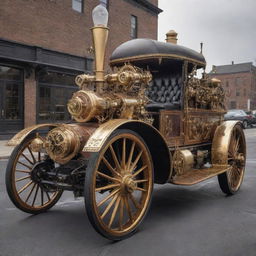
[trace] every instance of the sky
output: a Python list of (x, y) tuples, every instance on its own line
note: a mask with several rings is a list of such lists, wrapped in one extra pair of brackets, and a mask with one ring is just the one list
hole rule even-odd
[(200, 42), (204, 42), (203, 53), (207, 62), (207, 71), (211, 71), (212, 65), (222, 65), (231, 64), (232, 60), (234, 63), (253, 62), (256, 66), (256, 0), (159, 0), (159, 7), (164, 11), (159, 15), (158, 26), (158, 41), (165, 41), (165, 35), (169, 30), (174, 29), (178, 34), (178, 44), (185, 46), (198, 51), (200, 50)]

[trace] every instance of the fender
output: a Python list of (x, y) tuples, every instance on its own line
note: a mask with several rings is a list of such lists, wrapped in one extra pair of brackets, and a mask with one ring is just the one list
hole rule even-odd
[(219, 126), (217, 128), (215, 132), (212, 144), (212, 149), (211, 154), (212, 164), (216, 166), (217, 165), (227, 165), (228, 163), (228, 148), (230, 141), (232, 133), (232, 131), (235, 125), (241, 125), (240, 121), (225, 121)]
[(135, 120), (119, 119), (115, 119), (107, 122), (103, 124), (98, 127), (90, 137), (83, 148), (83, 152), (89, 152), (91, 153), (100, 151), (111, 134), (117, 129), (129, 129), (136, 132), (143, 138), (147, 145), (150, 151), (152, 157), (154, 168), (155, 182), (161, 184), (168, 182), (168, 178), (171, 173), (171, 155), (168, 147), (166, 142), (164, 138), (157, 129), (143, 121)]
[(51, 128), (56, 127), (61, 124), (53, 124), (47, 123), (49, 124), (42, 124), (34, 125), (24, 129), (19, 132), (13, 137), (8, 141), (7, 145), (10, 146), (15, 146), (19, 144), (20, 144), (23, 139), (34, 131), (40, 128), (51, 127)]

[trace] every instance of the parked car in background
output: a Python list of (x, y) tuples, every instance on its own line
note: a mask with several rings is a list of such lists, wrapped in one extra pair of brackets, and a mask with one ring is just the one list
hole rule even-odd
[(256, 113), (254, 113), (251, 111), (246, 111), (246, 113), (250, 118), (252, 126), (254, 124), (256, 124)]
[(244, 129), (245, 129), (249, 126), (252, 126), (253, 121), (253, 117), (245, 112), (244, 110), (234, 109), (230, 110), (224, 115), (224, 120), (237, 120), (241, 121), (242, 124)]

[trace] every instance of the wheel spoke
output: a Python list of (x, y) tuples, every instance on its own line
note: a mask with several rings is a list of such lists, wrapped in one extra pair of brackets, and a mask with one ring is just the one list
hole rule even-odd
[(25, 173), (30, 173), (32, 171), (26, 170), (17, 169), (14, 171), (18, 172)]
[(239, 147), (239, 138), (238, 138), (235, 144), (234, 149), (234, 153), (235, 155), (238, 151)]
[(126, 167), (127, 170), (131, 168), (130, 167), (133, 155), (135, 146), (135, 142), (133, 141), (130, 152), (127, 164), (127, 169)]
[(147, 192), (147, 190), (140, 187), (136, 187), (135, 190), (138, 190), (143, 192)]
[(46, 194), (49, 201), (52, 199), (50, 197), (48, 191), (45, 191)]
[(20, 154), (32, 165), (34, 165), (34, 164), (24, 153)]
[(113, 204), (114, 204), (118, 197), (118, 194), (115, 194), (113, 198), (106, 208), (101, 216), (101, 219), (103, 219), (109, 211)]
[(129, 205), (127, 196), (125, 196), (124, 199), (124, 203), (128, 213), (130, 219), (133, 223), (133, 219), (131, 210), (130, 205)]
[(38, 184), (36, 190), (32, 204), (32, 206), (34, 206), (37, 196), (39, 188), (39, 186)]
[(31, 178), (30, 174), (29, 176), (25, 176), (17, 179), (14, 181), (17, 182), (30, 178)]
[(121, 190), (120, 189), (120, 188), (117, 189), (112, 191), (110, 194), (97, 204), (97, 207), (99, 207), (112, 197)]
[(20, 161), (18, 161), (18, 163), (26, 167), (31, 170), (32, 168), (32, 166), (30, 166)]
[(120, 183), (120, 180), (116, 178), (112, 177), (101, 172), (98, 171), (95, 173), (109, 180)]
[(30, 146), (27, 147), (33, 159), (34, 163), (36, 163), (36, 160), (30, 148)]
[(31, 181), (28, 183), (19, 190), (18, 193), (19, 195), (21, 193), (30, 186), (33, 182), (34, 181)]
[(148, 179), (145, 179), (141, 180), (134, 180), (135, 183), (143, 183), (148, 182)]
[(98, 188), (95, 189), (96, 193), (98, 191), (104, 190), (108, 190), (112, 188), (118, 187), (121, 185), (117, 184), (112, 184), (108, 185)]
[(36, 185), (36, 183), (34, 183), (32, 188), (29, 193), (25, 201), (26, 204), (29, 199), (32, 193), (33, 192)]
[(126, 161), (126, 138), (124, 138), (123, 141), (122, 156), (122, 168), (125, 169)]
[(119, 196), (116, 201), (115, 204), (115, 206), (110, 219), (108, 226), (110, 228), (114, 220), (120, 203), (121, 196)]
[(132, 177), (135, 177), (139, 174), (146, 168), (147, 168), (147, 165), (145, 165), (142, 167), (137, 171), (133, 174), (132, 173)]
[(121, 176), (120, 173), (117, 172), (111, 165), (105, 157), (102, 158), (102, 159), (105, 164), (110, 171), (117, 176)]
[(112, 145), (109, 146), (111, 153), (112, 157), (115, 163), (116, 168), (117, 170), (121, 170), (121, 167), (116, 155), (116, 154), (112, 146)]
[(40, 186), (41, 194), (41, 206), (45, 205), (44, 204), (44, 199), (43, 190)]
[(141, 150), (139, 154), (137, 156), (130, 169), (131, 173), (133, 171), (141, 156), (143, 152), (143, 150)]
[(123, 223), (123, 219), (124, 207), (124, 203), (122, 195), (120, 200), (119, 215), (119, 230), (122, 230)]
[(129, 196), (135, 207), (138, 209), (140, 208), (140, 206), (132, 194), (129, 194)]

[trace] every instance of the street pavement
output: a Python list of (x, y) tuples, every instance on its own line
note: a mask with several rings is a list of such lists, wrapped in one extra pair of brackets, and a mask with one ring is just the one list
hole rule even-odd
[(256, 153), (256, 128), (245, 130), (247, 142), (247, 161), (245, 178), (240, 191), (235, 196), (226, 196), (221, 192), (216, 177), (199, 184), (190, 187), (176, 186), (169, 184), (155, 186), (151, 208), (147, 217), (138, 232), (130, 238), (119, 242), (112, 242), (105, 239), (96, 233), (89, 222), (84, 209), (83, 199), (75, 200), (70, 192), (65, 192), (58, 204), (46, 213), (34, 216), (24, 213), (14, 207), (7, 196), (4, 179), (5, 168), (7, 163), (4, 159), (0, 160), (0, 256), (81, 256), (87, 256), (142, 255), (153, 256), (157, 255), (186, 256), (256, 256)]
[(0, 160), (3, 159), (8, 159), (8, 158), (10, 155), (14, 147), (12, 146), (7, 146), (7, 144), (8, 140), (0, 140)]

